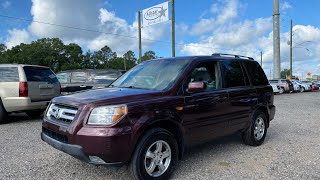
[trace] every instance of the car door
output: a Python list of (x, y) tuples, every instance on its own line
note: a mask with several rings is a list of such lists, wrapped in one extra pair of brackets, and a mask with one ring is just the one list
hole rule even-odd
[(188, 140), (190, 144), (196, 144), (217, 137), (225, 135), (225, 127), (227, 126), (227, 122), (225, 118), (225, 113), (228, 108), (228, 94), (226, 90), (220, 90), (221, 83), (218, 66), (216, 61), (206, 61), (208, 62), (203, 62), (196, 66), (186, 79), (184, 83), (184, 89), (187, 89), (189, 82), (205, 82), (206, 86), (205, 91), (196, 93), (189, 93), (185, 92), (185, 102), (183, 120), (184, 127), (186, 127), (187, 131)]
[(51, 69), (45, 67), (31, 66), (24, 66), (23, 69), (24, 70), (28, 85), (28, 95), (30, 98), (32, 102), (45, 101), (49, 101), (53, 98), (60, 95), (60, 84), (56, 76), (51, 70)]
[(229, 134), (236, 132), (243, 129), (247, 127), (250, 121), (249, 117), (251, 109), (257, 102), (257, 93), (255, 88), (251, 85), (247, 76), (244, 69), (241, 64), (238, 60), (230, 60), (226, 61), (220, 61), (223, 83), (223, 88), (228, 89), (230, 108), (228, 112), (227, 118), (229, 121), (226, 131)]

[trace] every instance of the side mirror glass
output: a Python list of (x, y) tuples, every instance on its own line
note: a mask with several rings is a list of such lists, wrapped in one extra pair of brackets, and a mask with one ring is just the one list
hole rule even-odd
[(205, 89), (205, 83), (203, 82), (190, 82), (188, 85), (188, 87), (187, 92), (190, 93), (203, 92)]

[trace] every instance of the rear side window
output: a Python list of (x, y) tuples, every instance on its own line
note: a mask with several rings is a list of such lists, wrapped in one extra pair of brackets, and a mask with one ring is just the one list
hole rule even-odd
[(68, 83), (68, 74), (66, 73), (60, 73), (56, 75), (60, 83)]
[(122, 75), (122, 73), (118, 71), (100, 71), (102, 72), (96, 71), (98, 72), (92, 72), (89, 78), (89, 81), (94, 83), (101, 84), (109, 84), (116, 80), (116, 79)]
[(268, 80), (262, 68), (261, 67), (257, 62), (253, 61), (245, 61), (244, 63), (248, 73), (251, 78), (252, 83), (254, 86), (265, 85), (269, 85)]
[(0, 70), (0, 82), (19, 82), (19, 78), (18, 69), (17, 67), (1, 67)]
[(72, 72), (71, 79), (71, 83), (86, 83), (87, 79), (87, 77), (86, 72)]
[(55, 74), (48, 68), (36, 67), (32, 67), (26, 66), (22, 69), (24, 69), (26, 75), (27, 81), (38, 82), (42, 82), (55, 83), (59, 82)]
[(245, 81), (244, 74), (241, 67), (240, 63), (237, 61), (221, 61), (222, 76), (224, 81), (224, 87), (227, 88), (234, 87), (245, 86)]

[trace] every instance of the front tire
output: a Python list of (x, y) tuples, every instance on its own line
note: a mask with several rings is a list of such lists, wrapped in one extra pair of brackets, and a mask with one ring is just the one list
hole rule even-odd
[(303, 88), (302, 86), (300, 89), (300, 92), (304, 92), (305, 90), (304, 86)]
[(130, 165), (130, 170), (133, 177), (138, 180), (142, 180), (157, 179), (161, 180), (164, 179), (168, 179), (174, 170), (175, 167), (178, 160), (178, 147), (177, 142), (174, 137), (171, 133), (163, 129), (159, 128), (155, 128), (150, 130), (142, 137), (137, 146), (131, 160)]
[(242, 134), (242, 138), (245, 144), (252, 146), (257, 146), (261, 145), (264, 141), (267, 133), (267, 120), (266, 116), (263, 111), (258, 110), (254, 115), (251, 121), (251, 124), (249, 128)]

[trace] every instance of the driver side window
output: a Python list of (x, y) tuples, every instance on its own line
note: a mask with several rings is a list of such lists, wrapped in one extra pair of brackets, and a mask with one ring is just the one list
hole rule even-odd
[(218, 69), (217, 62), (204, 62), (202, 63), (201, 63), (194, 69), (193, 70), (186, 80), (183, 86), (184, 86), (183, 89), (187, 90), (189, 82), (204, 82), (205, 86), (205, 91), (210, 91), (215, 90), (219, 88), (218, 75)]

